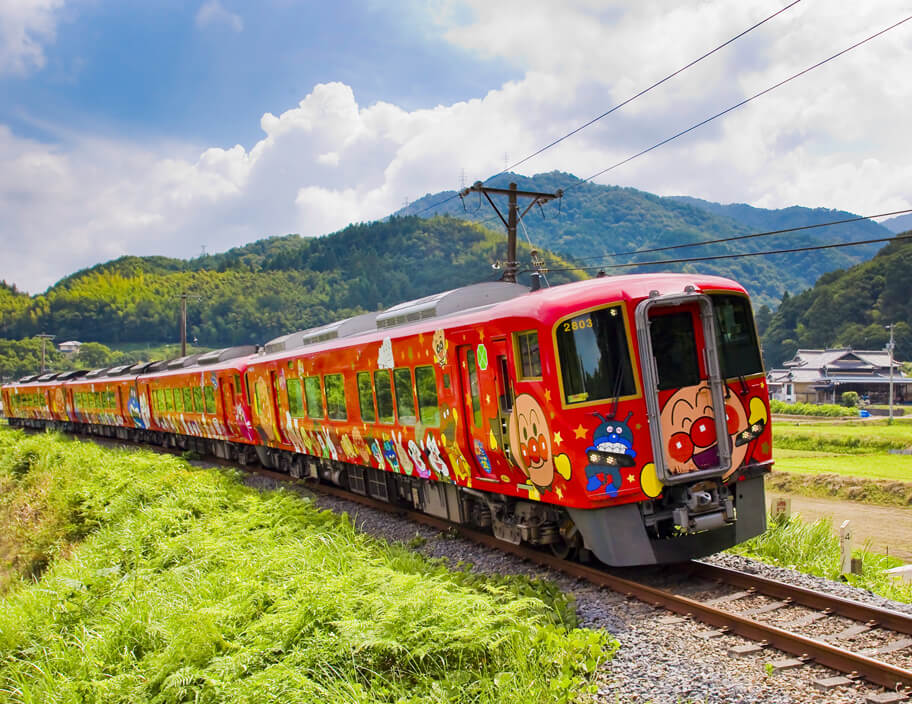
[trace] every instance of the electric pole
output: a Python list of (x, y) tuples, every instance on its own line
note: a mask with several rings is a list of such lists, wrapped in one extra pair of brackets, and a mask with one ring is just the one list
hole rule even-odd
[[(542, 204), (554, 199), (563, 197), (563, 190), (559, 189), (553, 193), (545, 193), (517, 190), (517, 183), (510, 183), (508, 189), (486, 187), (479, 181), (470, 187), (463, 189), (459, 194), (461, 198), (474, 191), (482, 193), (500, 218), (507, 230), (508, 239), (507, 246), (507, 260), (505, 264), (502, 280), (515, 283), (518, 266), (517, 257), (517, 226), (533, 206)], [(489, 194), (508, 195), (508, 211), (506, 219)], [(531, 198), (529, 205), (519, 214), (518, 197)]]
[(186, 356), (187, 326), (187, 301), (190, 297), (197, 301), (201, 300), (201, 296), (192, 296), (186, 292), (182, 292), (179, 297), (181, 302), (180, 338), (181, 344), (181, 357)]
[(46, 369), (46, 341), (55, 339), (55, 336), (49, 334), (43, 333), (35, 336), (42, 340), (41, 365), (41, 374), (45, 373)]
[(892, 323), (886, 327), (890, 330), (890, 340), (887, 346), (889, 354), (890, 371), (889, 394), (889, 421), (892, 425), (894, 416), (893, 410), (894, 396), (894, 360), (893, 353), (895, 345), (894, 340), (894, 328), (895, 324)]

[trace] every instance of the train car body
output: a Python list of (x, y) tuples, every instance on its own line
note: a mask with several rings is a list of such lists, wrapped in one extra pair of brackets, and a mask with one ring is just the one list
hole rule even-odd
[[(678, 561), (715, 552), (762, 532), (766, 526), (763, 476), (772, 465), (768, 397), (752, 313), (745, 289), (729, 279), (691, 275), (661, 274), (601, 278), (533, 291), (515, 284), (492, 282), (446, 292), (273, 341), (260, 353), (209, 371), (148, 370), (136, 382), (148, 389), (151, 428), (166, 435), (204, 437), (222, 456), (245, 458), (252, 448), (266, 466), (343, 485), (359, 493), (416, 507), (434, 515), (488, 529), (504, 541), (546, 545), (560, 554), (587, 550), (609, 565), (629, 565)], [(176, 420), (163, 393), (188, 384), (202, 390), (204, 414)], [(226, 410), (231, 403), (240, 407), (233, 426)], [(206, 413), (208, 387), (216, 413)]]

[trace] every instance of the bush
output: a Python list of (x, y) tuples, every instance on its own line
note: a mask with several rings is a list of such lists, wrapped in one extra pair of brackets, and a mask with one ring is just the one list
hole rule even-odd
[(857, 408), (847, 408), (843, 406), (832, 404), (817, 404), (799, 403), (789, 404), (781, 401), (771, 400), (770, 403), (771, 413), (777, 414), (815, 416), (835, 417), (848, 416), (858, 416), (859, 412)]
[(858, 406), (859, 402), (859, 394), (854, 391), (848, 391), (841, 394), (841, 405), (845, 407), (854, 408)]

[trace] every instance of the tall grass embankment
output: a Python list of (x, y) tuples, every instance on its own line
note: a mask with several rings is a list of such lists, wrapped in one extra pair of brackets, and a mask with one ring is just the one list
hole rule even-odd
[(778, 520), (770, 517), (768, 530), (760, 535), (730, 549), (729, 551), (775, 565), (792, 569), (832, 580), (844, 579), (852, 585), (897, 601), (912, 603), (912, 585), (888, 574), (887, 570), (904, 564), (902, 560), (871, 552), (866, 549), (856, 550), (854, 556), (862, 558), (863, 570), (861, 575), (850, 574), (842, 576), (840, 572), (841, 556), (839, 542), (830, 520), (821, 519), (811, 523), (802, 520), (797, 514), (789, 519)]
[(0, 698), (18, 702), (523, 702), (570, 702), (590, 689), (595, 670), (616, 646), (603, 633), (576, 628), (573, 605), (552, 585), (523, 578), (486, 578), (464, 571), (451, 571), (406, 549), (359, 534), (348, 519), (315, 508), (310, 501), (287, 491), (260, 493), (243, 486), (235, 476), (221, 471), (194, 468), (178, 458), (151, 453), (102, 450), (95, 445), (0, 429), (0, 513), (7, 584), (0, 606)]

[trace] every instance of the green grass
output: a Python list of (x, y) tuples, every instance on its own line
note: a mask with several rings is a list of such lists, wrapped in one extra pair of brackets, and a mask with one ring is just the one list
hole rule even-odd
[(781, 420), (772, 422), (774, 448), (779, 448), (837, 453), (867, 453), (912, 447), (912, 423), (896, 423), (892, 425), (857, 422), (841, 424), (824, 424), (802, 423), (798, 425)]
[[(821, 519), (813, 523), (802, 521), (798, 515), (786, 521), (778, 521), (770, 518), (769, 528), (765, 533), (729, 550), (734, 553), (757, 559), (774, 565), (791, 568), (807, 573), (834, 580), (840, 579), (840, 557), (839, 542), (829, 519)], [(912, 604), (912, 586), (886, 573), (888, 569), (902, 565), (902, 560), (862, 550), (854, 551), (855, 556), (863, 559), (863, 570), (861, 575), (848, 575), (844, 578), (854, 586), (869, 590), (884, 597)]]
[(115, 452), (49, 435), (25, 437), (21, 432), (0, 428), (0, 518), (6, 519), (7, 570), (14, 574), (0, 605), (0, 698), (15, 702), (434, 702), (568, 702), (590, 688), (595, 669), (613, 646), (605, 634), (576, 628), (573, 606), (551, 585), (522, 578), (493, 579), (447, 569), (408, 550), (360, 535), (346, 518), (318, 510), (307, 500), (288, 492), (260, 493), (242, 486), (233, 474), (193, 468), (178, 458), (145, 452)]
[(912, 482), (912, 455), (895, 455), (884, 453), (874, 453), (861, 455), (847, 454), (821, 453), (809, 451), (782, 449), (778, 446), (774, 446), (775, 470), (808, 474), (831, 473), (851, 477), (877, 479), (889, 481)]

